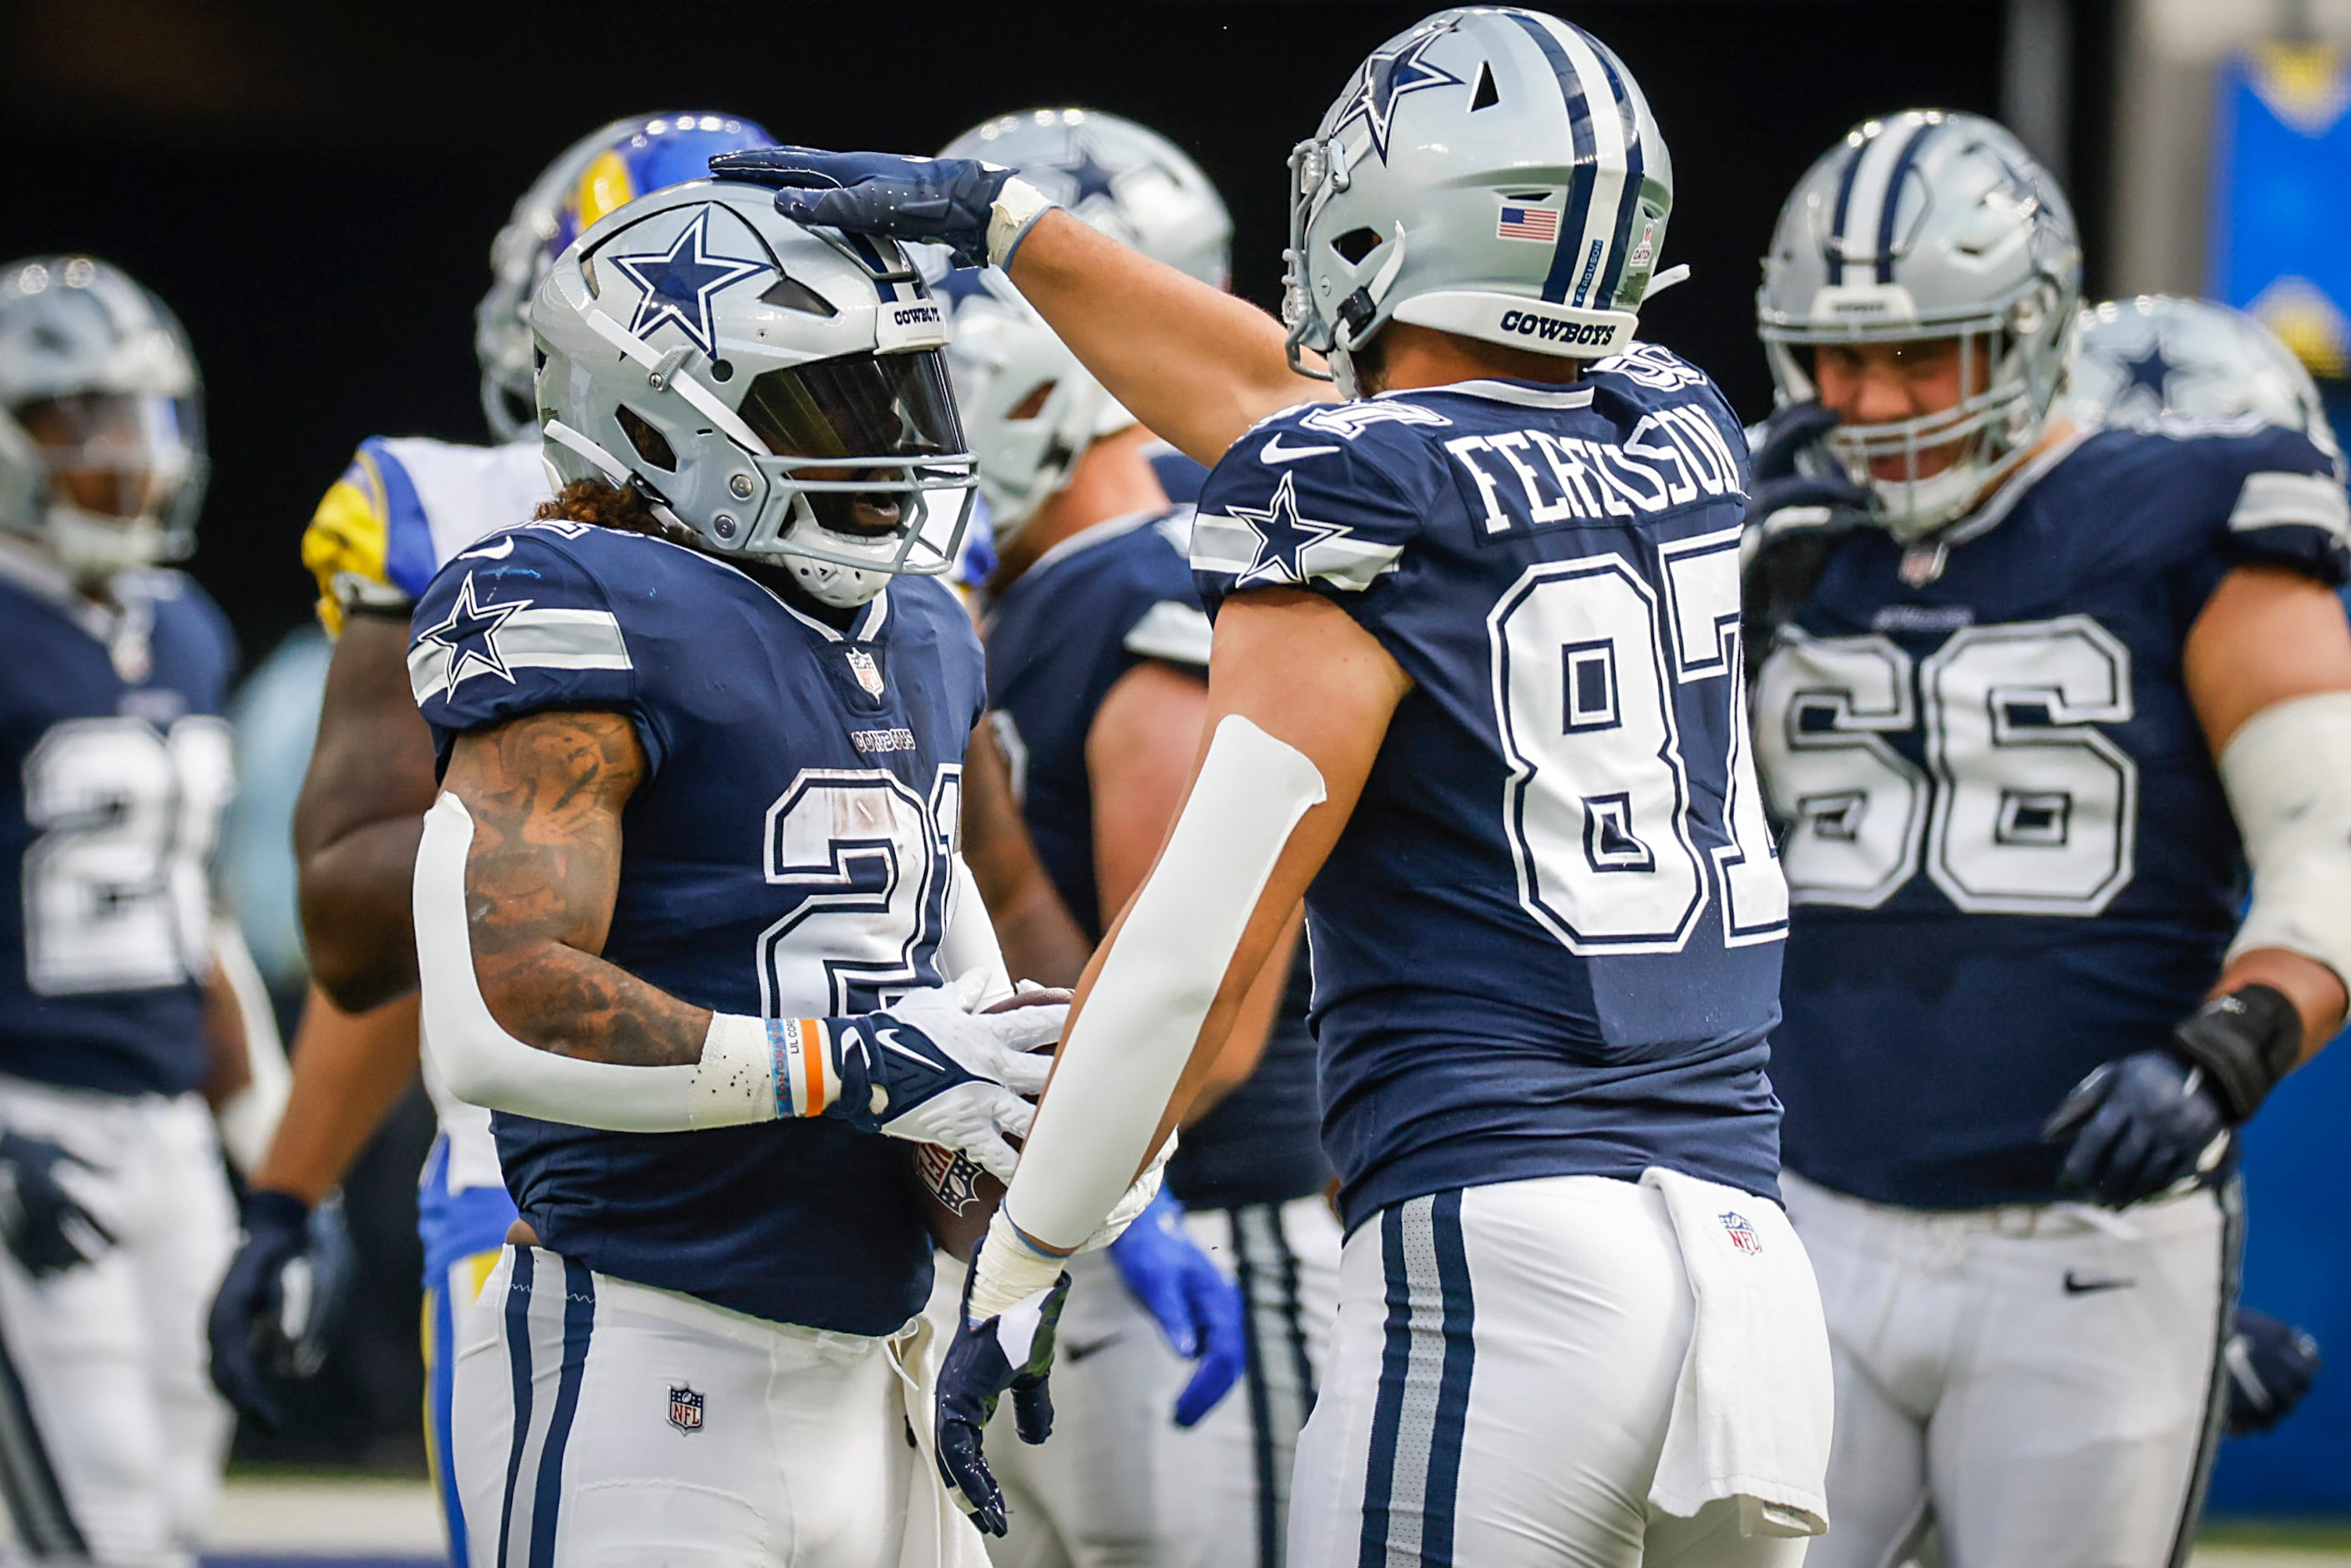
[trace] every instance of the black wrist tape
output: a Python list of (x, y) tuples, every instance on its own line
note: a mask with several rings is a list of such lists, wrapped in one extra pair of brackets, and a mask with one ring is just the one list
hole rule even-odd
[(2265, 984), (2251, 983), (2210, 1001), (2177, 1027), (2172, 1049), (2188, 1061), (2202, 1069), (2236, 1124), (2249, 1120), (2273, 1089), (2293, 1070), (2302, 1056), (2303, 1027), (2298, 1009), (2282, 992)]

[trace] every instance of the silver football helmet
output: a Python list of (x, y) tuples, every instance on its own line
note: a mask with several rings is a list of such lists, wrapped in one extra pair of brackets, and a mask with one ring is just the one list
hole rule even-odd
[(1655, 273), (1672, 201), (1672, 164), (1663, 138), (1634, 76), (1604, 45), (1575, 26), (1530, 9), (1480, 8), (1442, 11), (1382, 46), (1357, 70), (1312, 137), (1294, 150), (1285, 316), (1295, 365), (1301, 349), (1323, 353), (1343, 393), (1355, 395), (1351, 353), (1393, 319), (1494, 342), (1576, 359), (1601, 359), (1630, 345), (1640, 304), (1682, 272)]
[(2142, 427), (2174, 419), (2217, 424), (2274, 425), (2306, 433), (2325, 453), (2340, 455), (2321, 397), (2310, 373), (2271, 331), (2249, 315), (2216, 302), (2165, 296), (2141, 296), (2083, 308), (2067, 406), (2069, 415), (2085, 425)]
[(706, 180), (677, 185), (635, 201), (593, 225), (561, 254), (535, 298), (530, 317), (543, 359), (536, 385), (548, 458), (558, 484), (584, 477), (638, 489), (663, 521), (689, 528), (714, 556), (780, 565), (820, 601), (843, 607), (871, 601), (895, 573), (943, 574), (954, 565), (976, 488), (941, 350), (947, 335), (941, 308), (895, 244), (805, 229), (777, 214), (768, 188)]
[[(773, 144), (768, 131), (752, 120), (710, 111), (670, 111), (617, 119), (576, 141), (549, 164), (520, 198), (491, 245), (492, 285), (476, 307), (475, 340), (484, 414), (498, 443), (515, 442), (537, 434), (530, 300), (562, 247), (596, 219), (649, 191), (683, 178), (705, 176), (707, 158), (716, 152)], [(684, 141), (658, 171), (646, 167), (658, 144), (670, 139)]]
[[(939, 291), (954, 303), (954, 338), (946, 352), (998, 545), (1008, 543), (1061, 486), (1091, 442), (1134, 424), (1134, 417), (1088, 373), (1036, 312), (994, 270), (960, 272), (942, 281)], [(1192, 159), (1164, 136), (1114, 114), (1067, 108), (1036, 110), (993, 119), (955, 138), (941, 155), (980, 158), (1009, 167), (1062, 201), (1071, 212), (1131, 247), (1220, 288), (1228, 280), (1231, 221), (1219, 193)]]
[[(1903, 540), (1922, 538), (1970, 511), (1985, 490), (2023, 460), (2045, 432), (2064, 385), (2080, 290), (2081, 255), (2072, 212), (2057, 182), (2005, 128), (1972, 113), (1912, 110), (1860, 124), (1805, 172), (1782, 208), (1758, 291), (1758, 325), (1782, 404), (1815, 399), (1813, 355), (1821, 345), (1959, 340), (1963, 396), (1955, 407), (1901, 422), (1837, 427), (1826, 439), (1831, 453), (1877, 498), (1877, 520)], [(1958, 450), (1947, 468), (1922, 474), (1925, 456), (1945, 447)], [(1876, 478), (1872, 462), (1899, 459), (1903, 477)]]
[(87, 256), (35, 257), (0, 267), (0, 528), (28, 538), (74, 578), (86, 583), (189, 553), (207, 472), (198, 371), (184, 329), (162, 301), (120, 269)]

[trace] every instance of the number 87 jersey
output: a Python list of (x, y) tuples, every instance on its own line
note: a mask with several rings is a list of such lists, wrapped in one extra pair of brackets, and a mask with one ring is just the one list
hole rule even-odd
[(2038, 456), (1934, 545), (1909, 551), (1874, 529), (1846, 538), (1763, 665), (1755, 692), (1758, 746), (1795, 906), (1773, 1072), (1787, 1100), (1787, 1167), (1840, 1192), (1908, 1207), (1950, 1208), (2052, 1201), (2061, 1151), (2039, 1131), (2071, 1086), (2100, 1062), (2165, 1043), (2217, 977), (2242, 902), (2240, 841), (2181, 673), (2187, 633), (2222, 578), (2238, 565), (2270, 564), (2339, 583), (2346, 570), (2346, 500), (2333, 461), (2299, 433), (2240, 424), (2076, 435)]
[(1639, 344), (1566, 387), (1496, 379), (1395, 392), (1352, 404), (1294, 409), (1261, 423), (1228, 452), (1202, 492), (1192, 560), (1207, 604), (1259, 587), (1301, 588), (1330, 597), (1381, 642), (1415, 684), (1395, 715), (1354, 813), (1307, 898), (1326, 1138), (1350, 1228), (1381, 1207), (1433, 1191), (1571, 1174), (1633, 1179), (1655, 1165), (1775, 1196), (1778, 1106), (1764, 1071), (1788, 909), (1749, 751), (1740, 677), (1738, 544), (1746, 475), (1743, 436), (1705, 375), (1662, 350)]

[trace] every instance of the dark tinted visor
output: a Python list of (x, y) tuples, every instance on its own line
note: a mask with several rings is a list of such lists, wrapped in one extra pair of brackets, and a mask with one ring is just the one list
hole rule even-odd
[(776, 456), (843, 460), (946, 455), (963, 451), (964, 440), (943, 359), (936, 350), (887, 355), (854, 354), (765, 372), (752, 381), (738, 413)]

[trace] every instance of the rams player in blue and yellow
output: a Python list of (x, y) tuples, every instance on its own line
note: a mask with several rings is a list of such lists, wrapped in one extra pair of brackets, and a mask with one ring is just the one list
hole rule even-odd
[(1763, 658), (1753, 698), (1759, 755), (1794, 903), (1772, 1072), (1785, 1103), (1783, 1186), (1827, 1303), (1838, 1393), (1828, 1500), (1837, 1526), (1809, 1558), (1819, 1568), (1880, 1568), (1932, 1526), (1953, 1568), (2071, 1568), (2184, 1560), (2221, 1416), (2220, 1353), (2235, 1299), (2240, 1211), (2231, 1139), (2282, 1080), (2341, 1026), (2351, 965), (2351, 632), (2335, 592), (2351, 570), (2351, 510), (2324, 425), (2159, 416), (2085, 426), (2065, 409), (2082, 259), (2065, 194), (2010, 132), (1974, 115), (1914, 110), (1862, 124), (1813, 165), (1782, 210), (1757, 306), (1782, 406), (1759, 466), (1759, 527), (1790, 545), (1823, 522), (1849, 521), (1777, 595), (1793, 608)]
[[(551, 493), (536, 424), (528, 299), (558, 252), (585, 227), (639, 195), (705, 172), (712, 153), (768, 143), (764, 129), (735, 115), (693, 111), (632, 117), (606, 125), (568, 148), (527, 191), (491, 248), (495, 280), (475, 318), (483, 409), (498, 444), (477, 447), (423, 438), (368, 438), (322, 501), (302, 540), (303, 559), (319, 581), (319, 615), (337, 639), (315, 752), (296, 821), (305, 929), (315, 980), (298, 1045), (293, 1096), (279, 1135), (256, 1180), (245, 1245), (214, 1312), (214, 1372), (225, 1391), (258, 1419), (275, 1418), (264, 1376), (283, 1272), (303, 1256), (307, 1215), (336, 1185), (418, 1071), (418, 1044), (409, 887), (422, 815), (433, 798), (432, 745), (410, 695), (404, 656), (412, 603), (447, 559), (489, 531), (524, 522)], [(455, 1101), (426, 1074), (441, 1126), (422, 1180), (418, 1215), (425, 1255), (426, 1432), (455, 1554), (464, 1561), (467, 1536), (447, 1461), (452, 1312), (475, 1293), (515, 1217), (489, 1137), (487, 1113)]]

